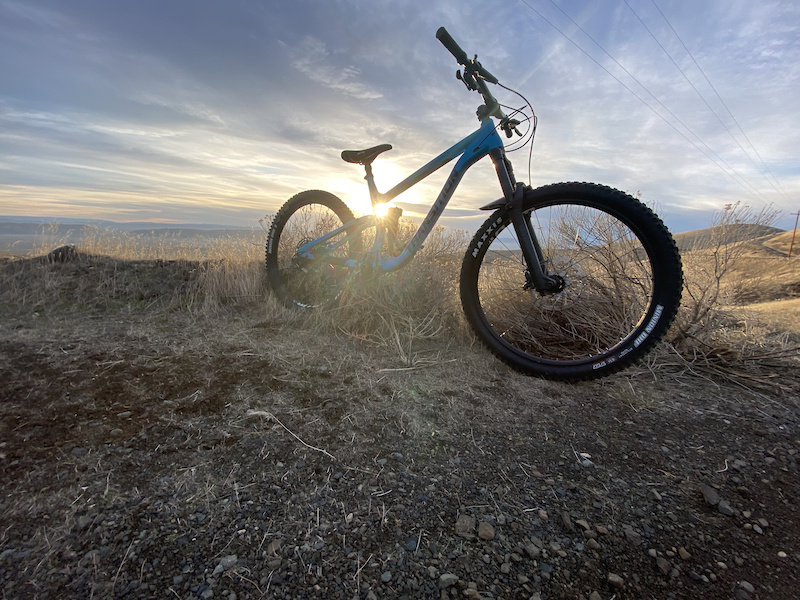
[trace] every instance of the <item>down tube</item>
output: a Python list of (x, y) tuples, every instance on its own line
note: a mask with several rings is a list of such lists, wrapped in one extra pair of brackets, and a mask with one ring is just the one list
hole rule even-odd
[(401, 267), (407, 263), (421, 247), (441, 215), (466, 171), (475, 163), (487, 155), (489, 151), (497, 147), (502, 147), (502, 141), (495, 130), (494, 128), (480, 144), (468, 148), (453, 168), (437, 199), (410, 242), (399, 256), (381, 261), (381, 270), (390, 271)]

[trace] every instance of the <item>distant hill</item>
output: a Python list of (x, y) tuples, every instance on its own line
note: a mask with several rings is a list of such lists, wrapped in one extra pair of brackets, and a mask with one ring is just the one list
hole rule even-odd
[(685, 251), (711, 248), (717, 245), (720, 240), (724, 240), (724, 244), (752, 240), (782, 234), (784, 230), (770, 226), (754, 224), (731, 224), (675, 234), (673, 236), (680, 250)]
[(20, 217), (0, 216), (0, 253), (10, 255), (23, 256), (42, 246), (54, 246), (80, 243), (87, 227), (103, 230), (119, 231), (131, 235), (145, 236), (153, 234), (158, 236), (177, 237), (188, 239), (200, 237), (208, 239), (249, 235), (252, 229), (248, 227), (205, 224), (184, 224), (145, 222), (133, 222), (121, 223), (112, 221), (60, 218)]

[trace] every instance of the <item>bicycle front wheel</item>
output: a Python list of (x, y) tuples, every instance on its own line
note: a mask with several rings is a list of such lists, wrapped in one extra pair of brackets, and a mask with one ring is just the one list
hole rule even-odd
[(462, 265), (460, 288), (463, 308), (470, 325), (493, 353), (518, 371), (550, 378), (573, 381), (596, 378), (616, 372), (638, 360), (663, 336), (677, 313), (682, 289), (682, 271), (677, 247), (665, 226), (651, 210), (627, 194), (596, 184), (562, 183), (525, 191), (523, 209), (541, 246), (544, 271), (559, 280), (559, 292), (541, 294), (527, 284), (527, 267), (507, 208), (496, 211), (473, 238)]
[(297, 252), (299, 248), (335, 230), (354, 219), (352, 212), (339, 198), (327, 192), (313, 190), (300, 193), (290, 199), (278, 212), (272, 220), (266, 245), (266, 264), (267, 276), (273, 293), (288, 307), (313, 308), (332, 303), (339, 297), (345, 285), (349, 269), (343, 266), (343, 261), (358, 254), (362, 246), (360, 236), (341, 232), (315, 247), (313, 259), (301, 257)]

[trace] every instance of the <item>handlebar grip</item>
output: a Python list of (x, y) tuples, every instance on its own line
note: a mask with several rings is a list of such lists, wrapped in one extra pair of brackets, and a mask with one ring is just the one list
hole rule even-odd
[(450, 35), (444, 27), (440, 27), (436, 33), (436, 37), (456, 59), (461, 65), (466, 65), (469, 60), (466, 53), (460, 47)]

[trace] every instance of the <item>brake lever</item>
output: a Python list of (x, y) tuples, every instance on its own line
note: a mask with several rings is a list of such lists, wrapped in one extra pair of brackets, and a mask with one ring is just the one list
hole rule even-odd
[(505, 133), (507, 138), (511, 138), (514, 132), (520, 137), (522, 137), (522, 133), (516, 127), (521, 124), (519, 120), (508, 118), (503, 120), (501, 124), (501, 128)]

